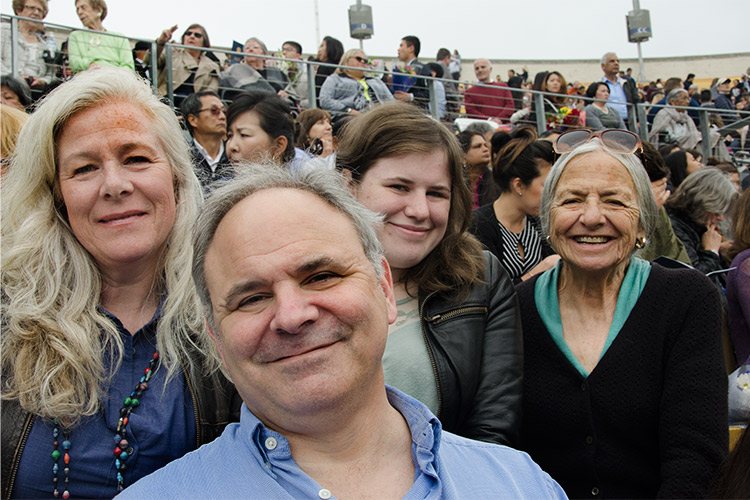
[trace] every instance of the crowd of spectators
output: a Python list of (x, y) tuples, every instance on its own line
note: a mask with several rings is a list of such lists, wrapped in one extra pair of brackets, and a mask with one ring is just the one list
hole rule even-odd
[[(340, 411), (363, 399), (350, 392), (333, 403), (304, 400), (327, 392), (332, 380), (314, 381), (265, 414), (268, 387), (307, 378), (308, 369), (289, 359), (307, 355), (318, 369), (328, 361), (317, 350), (362, 348), (348, 326), (388, 338), (353, 361), (376, 359), (366, 387), (388, 384), (388, 400), (410, 442), (396, 448), (411, 458), (411, 441), (439, 443), (444, 430), (446, 466), (429, 464), (443, 478), (460, 469), (452, 439), (459, 439), (466, 467), (491, 467), (506, 447), (525, 451), (530, 496), (568, 497), (693, 498), (750, 493), (745, 466), (750, 458), (748, 431), (728, 458), (727, 425), (750, 420), (750, 214), (750, 172), (743, 160), (750, 75), (716, 78), (707, 89), (695, 83), (695, 74), (639, 85), (611, 51), (601, 58), (601, 80), (569, 82), (559, 70), (509, 72), (505, 83), (485, 57), (474, 61), (474, 82), (461, 81), (459, 52), (441, 48), (433, 61), (420, 60), (421, 42), (414, 34), (402, 37), (393, 69), (328, 36), (306, 63), (300, 43), (288, 39), (276, 53), (257, 37), (248, 37), (237, 60), (222, 60), (202, 24), (189, 25), (171, 48), (178, 26), (168, 27), (151, 43), (134, 44), (104, 28), (105, 0), (76, 0), (83, 29), (72, 32), (64, 49), (44, 28), (47, 0), (13, 0), (14, 13), (34, 20), (20, 22), (14, 48), (4, 23), (2, 55), (2, 398), (2, 497), (113, 496), (160, 468), (157, 478), (181, 479), (198, 455), (236, 441), (237, 426), (255, 425), (249, 441), (260, 471), (276, 470), (276, 446), (299, 462), (263, 479), (295, 495), (316, 468), (285, 440), (308, 439), (309, 428), (275, 426), (279, 414), (292, 423), (322, 414), (326, 439), (331, 437), (331, 416), (348, 429), (353, 413)], [(374, 478), (383, 470), (418, 484), (415, 461), (373, 462)], [(238, 282), (222, 296), (214, 294), (218, 281), (243, 276), (262, 262), (261, 277)], [(374, 266), (363, 273), (355, 257), (327, 250), (350, 242)], [(130, 490), (133, 498), (169, 483), (151, 477)], [(196, 475), (196, 495), (213, 490), (218, 479)], [(253, 371), (284, 364), (275, 380), (254, 376)], [(361, 287), (375, 286), (367, 307), (355, 302)], [(247, 255), (225, 243), (217, 260), (215, 242), (232, 236)], [(274, 333), (257, 340), (251, 332), (262, 319)], [(430, 430), (414, 432), (414, 414), (426, 415)], [(158, 96), (146, 85), (156, 57)], [(699, 127), (705, 109), (710, 117), (709, 145)], [(392, 437), (394, 412), (385, 430), (376, 423), (367, 429)], [(245, 202), (270, 193), (279, 196), (259, 207)], [(469, 474), (457, 474), (449, 486), (461, 492)], [(228, 485), (244, 479), (238, 468), (227, 468)], [(20, 67), (16, 78), (9, 73), (14, 50)], [(231, 235), (219, 228), (223, 218), (235, 225)], [(634, 113), (636, 103), (651, 103), (645, 115)], [(648, 128), (648, 141), (628, 128)], [(352, 365), (332, 369), (346, 379)], [(304, 340), (320, 333), (325, 340), (313, 345)], [(338, 296), (339, 285), (359, 283)], [(322, 481), (319, 498), (332, 496)], [(293, 353), (274, 347), (281, 338)]]

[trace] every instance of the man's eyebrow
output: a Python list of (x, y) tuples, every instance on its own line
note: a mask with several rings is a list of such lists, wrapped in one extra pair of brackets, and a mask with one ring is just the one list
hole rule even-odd
[(321, 268), (330, 266), (334, 264), (334, 262), (332, 258), (328, 256), (321, 256), (317, 257), (313, 257), (307, 260), (302, 262), (295, 270), (297, 274), (306, 274), (317, 270)]
[(236, 301), (239, 296), (241, 296), (258, 288), (262, 285), (262, 282), (258, 280), (251, 280), (238, 283), (232, 286), (232, 287), (227, 294), (224, 300), (224, 306), (227, 307), (235, 301)]

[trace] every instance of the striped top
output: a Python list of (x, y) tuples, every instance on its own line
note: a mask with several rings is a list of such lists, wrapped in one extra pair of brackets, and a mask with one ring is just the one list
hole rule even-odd
[[(531, 222), (526, 216), (524, 229), (518, 234), (511, 232), (498, 221), (498, 225), (502, 234), (502, 239), (505, 250), (502, 255), (501, 263), (509, 274), (512, 280), (516, 280), (536, 266), (542, 259), (542, 240), (537, 230)], [(524, 252), (524, 257), (522, 258), (519, 252), (519, 246), (523, 248)]]

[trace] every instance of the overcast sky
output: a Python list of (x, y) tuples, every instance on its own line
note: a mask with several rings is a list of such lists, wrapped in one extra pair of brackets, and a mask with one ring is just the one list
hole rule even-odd
[[(621, 58), (637, 57), (637, 45), (627, 42), (625, 16), (633, 6), (632, 0), (436, 0), (432, 1), (362, 0), (372, 7), (375, 36), (363, 42), (366, 53), (372, 56), (394, 56), (401, 37), (412, 33), (422, 41), (422, 59), (433, 60), (438, 48), (458, 49), (464, 58), (487, 57), (493, 59), (597, 59), (606, 51), (615, 50)], [(288, 39), (300, 42), (306, 54), (315, 52), (318, 43), (315, 26), (314, 0), (208, 0), (108, 0), (109, 13), (104, 22), (106, 29), (125, 33), (132, 37), (155, 38), (163, 28), (177, 24), (181, 32), (192, 22), (205, 25), (213, 45), (230, 46), (233, 40), (243, 42), (253, 35), (264, 41), (271, 50), (276, 50)], [(720, 54), (750, 51), (747, 22), (750, 17), (750, 0), (711, 0), (699, 3), (674, 0), (640, 0), (641, 8), (650, 10), (654, 38), (642, 45), (644, 58)], [(358, 47), (358, 41), (350, 38), (347, 11), (356, 0), (318, 0), (320, 36), (330, 35), (341, 40), (345, 48)], [(49, 0), (48, 22), (78, 27), (80, 23), (75, 13), (74, 0)], [(2, 13), (12, 13), (11, 0), (0, 0)]]

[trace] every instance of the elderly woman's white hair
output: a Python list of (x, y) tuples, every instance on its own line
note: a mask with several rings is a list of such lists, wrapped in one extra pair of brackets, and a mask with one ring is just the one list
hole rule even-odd
[[(627, 154), (615, 153), (604, 148), (597, 137), (578, 147), (569, 153), (563, 154), (553, 165), (544, 185), (540, 207), (540, 219), (542, 229), (545, 235), (550, 235), (550, 209), (553, 203), (557, 186), (565, 168), (573, 158), (588, 153), (599, 151), (605, 152), (620, 162), (628, 171), (634, 183), (636, 199), (638, 205), (640, 225), (647, 239), (651, 236), (657, 221), (658, 210), (647, 173), (636, 154)], [(592, 165), (592, 169), (601, 168), (597, 165)]]
[(151, 130), (161, 142), (173, 173), (177, 204), (175, 221), (163, 256), (161, 274), (155, 277), (151, 292), (156, 298), (166, 296), (156, 334), (162, 362), (171, 377), (179, 372), (178, 360), (188, 359), (188, 354), (211, 349), (197, 333), (204, 329), (199, 300), (190, 275), (190, 262), (192, 258), (191, 229), (198, 212), (202, 197), (200, 186), (193, 172), (188, 149), (173, 111), (154, 96), (146, 81), (126, 69), (101, 68), (81, 73), (49, 94), (31, 116), (19, 136), (15, 157), (2, 183), (2, 283), (3, 293), (2, 371), (4, 376), (2, 398), (18, 399), (26, 411), (48, 418), (64, 415), (74, 421), (98, 410), (103, 387), (108, 377), (106, 356), (115, 371), (121, 359), (122, 342), (116, 327), (98, 308), (102, 286), (100, 273), (92, 257), (79, 243), (70, 228), (58, 181), (56, 139), (71, 117), (82, 111), (117, 102), (129, 103), (142, 109), (152, 122), (141, 124), (145, 130)]

